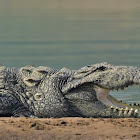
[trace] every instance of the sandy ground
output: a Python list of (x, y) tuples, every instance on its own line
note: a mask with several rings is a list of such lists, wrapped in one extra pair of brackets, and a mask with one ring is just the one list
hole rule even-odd
[(0, 118), (0, 140), (103, 140), (107, 139), (110, 140), (140, 140), (140, 119), (133, 118), (123, 119), (106, 119), (96, 118), (98, 119), (90, 118), (80, 118), (76, 117), (78, 118), (68, 118), (52, 119), (54, 118), (46, 119), (40, 119), (18, 118)]

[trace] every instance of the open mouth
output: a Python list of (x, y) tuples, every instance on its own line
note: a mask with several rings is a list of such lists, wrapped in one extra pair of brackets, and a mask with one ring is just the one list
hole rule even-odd
[(133, 105), (129, 105), (125, 103), (122, 103), (124, 102), (118, 100), (109, 94), (110, 90), (108, 89), (102, 88), (98, 86), (95, 86), (94, 84), (94, 89), (96, 92), (97, 99), (107, 106), (111, 108), (126, 109), (132, 109), (130, 110), (134, 109), (137, 113), (137, 111), (140, 111), (140, 107), (139, 103), (137, 106), (136, 104), (132, 106)]

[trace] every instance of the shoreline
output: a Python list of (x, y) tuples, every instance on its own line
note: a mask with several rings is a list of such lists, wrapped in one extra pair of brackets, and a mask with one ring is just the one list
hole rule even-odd
[(128, 140), (139, 140), (140, 138), (140, 119), (136, 118), (119, 118), (115, 119), (109, 118), (85, 118), (73, 117), (54, 119), (56, 118), (27, 118), (21, 117), (17, 118), (1, 117), (0, 120), (0, 140), (19, 140), (17, 139), (24, 140), (26, 139), (31, 140), (45, 140), (43, 139), (52, 140), (78, 140), (76, 139), (85, 140), (103, 140), (108, 139), (123, 140), (127, 139)]

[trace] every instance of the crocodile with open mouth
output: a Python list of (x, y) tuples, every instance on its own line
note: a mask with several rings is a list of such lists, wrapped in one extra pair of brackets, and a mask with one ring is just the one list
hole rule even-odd
[(59, 70), (51, 69), (50, 67), (40, 66), (39, 67), (27, 66), (20, 68), (12, 68), (1, 66), (0, 69), (0, 116), (8, 117), (10, 116), (21, 117), (19, 116), (32, 117), (52, 117), (56, 118), (63, 117), (91, 117), (95, 118), (99, 117), (106, 118), (125, 118), (131, 117), (140, 118), (140, 105), (128, 105), (116, 99), (109, 94), (110, 90), (117, 90), (126, 88), (133, 85), (140, 85), (140, 68), (132, 66), (116, 66), (105, 62), (100, 64), (90, 65), (86, 66), (78, 70), (70, 70), (66, 68), (63, 68)]

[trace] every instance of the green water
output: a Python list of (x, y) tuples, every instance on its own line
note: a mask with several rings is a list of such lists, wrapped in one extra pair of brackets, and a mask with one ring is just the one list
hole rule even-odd
[[(35, 66), (43, 65), (48, 66), (59, 69), (63, 67), (66, 67), (70, 69), (78, 69), (86, 65), (98, 63), (103, 62), (107, 62), (118, 65), (129, 65), (140, 66), (139, 59), (140, 61), (140, 17), (139, 19), (140, 10), (136, 9), (132, 10), (131, 7), (129, 11), (129, 9), (123, 11), (115, 10), (96, 10), (98, 11), (88, 10), (83, 11), (81, 10), (45, 10), (37, 14), (32, 14), (28, 11), (26, 12), (18, 13), (18, 10), (12, 14), (4, 14), (0, 13), (0, 63), (3, 65), (13, 67), (20, 67), (31, 64)], [(140, 87), (133, 87), (126, 91), (124, 95), (122, 92), (117, 93), (113, 92), (113, 95), (119, 99), (128, 102), (140, 102)]]

